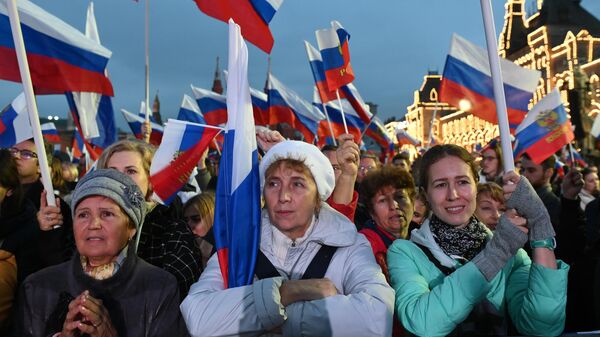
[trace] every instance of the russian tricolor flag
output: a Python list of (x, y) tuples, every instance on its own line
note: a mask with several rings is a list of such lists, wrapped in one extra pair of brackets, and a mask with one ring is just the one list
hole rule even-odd
[(12, 103), (3, 110), (0, 115), (0, 148), (8, 148), (33, 137), (32, 130), (27, 109), (25, 97), (23, 93), (14, 99)]
[[(113, 96), (113, 86), (105, 75), (105, 69), (111, 54), (109, 50), (87, 37), (77, 30), (29, 1), (17, 1), (22, 30), (32, 81), (36, 94), (62, 94), (68, 91), (93, 92)], [(21, 82), (20, 74), (5, 1), (0, 1), (0, 79), (17, 82)]]
[[(335, 91), (328, 91), (323, 64), (320, 53), (309, 43), (305, 40), (305, 45), (310, 65), (321, 102), (326, 103), (331, 101), (338, 100)], [(352, 106), (354, 110), (364, 123), (368, 124), (372, 116), (355, 86), (351, 83), (340, 87), (339, 94), (341, 99), (345, 98)]]
[[(143, 123), (145, 122), (145, 118), (132, 113), (122, 108), (121, 111), (136, 138), (143, 139), (142, 130), (141, 128)], [(150, 143), (154, 145), (160, 145), (164, 130), (162, 126), (158, 124), (151, 121), (150, 123), (152, 129), (150, 137)]]
[(255, 123), (255, 125), (265, 126), (269, 125), (269, 112), (268, 95), (251, 87), (250, 88), (250, 92), (253, 110), (253, 114)]
[(526, 118), (516, 131), (514, 147), (515, 158), (519, 158), (523, 153), (527, 153), (534, 163), (539, 164), (559, 150), (565, 145), (570, 143), (574, 138), (571, 124), (568, 118), (561, 99), (559, 91), (556, 88), (536, 104), (528, 114)]
[(326, 118), (319, 110), (315, 108), (291, 90), (287, 88), (271, 74), (269, 74), (268, 94), (269, 104), (270, 124), (285, 123), (298, 130), (304, 137), (307, 142), (312, 143), (318, 130), (318, 122)]
[(399, 146), (406, 145), (410, 145), (417, 146), (420, 142), (415, 138), (402, 129), (398, 129), (400, 130), (396, 130), (396, 138)]
[(229, 114), (226, 130), (224, 146), (221, 158), (216, 193), (214, 232), (219, 263), (226, 288), (247, 285), (253, 283), (255, 263), (260, 241), (260, 186), (257, 149), (251, 99), (247, 77), (248, 55), (246, 46), (241, 36), (239, 27), (230, 19), (229, 28), (229, 51), (227, 103)]
[(72, 156), (71, 154), (72, 160), (70, 161), (73, 161), (73, 159), (79, 159), (84, 155), (85, 149), (85, 143), (79, 131), (80, 130), (75, 129), (74, 132), (72, 146)]
[[(360, 119), (348, 101), (342, 100), (341, 102), (347, 127), (350, 134), (354, 135), (356, 141), (358, 141), (366, 124)], [(344, 127), (341, 108), (337, 101), (331, 101), (331, 102), (324, 104), (331, 124), (331, 128), (336, 138), (340, 135), (346, 133)], [(327, 124), (328, 122), (326, 119), (319, 122), (319, 130), (318, 134), (319, 138), (319, 145), (323, 145), (328, 137), (331, 137), (331, 132)], [(315, 88), (313, 96), (313, 106), (320, 111), (322, 111), (323, 104), (319, 101), (318, 89)]]
[[(452, 40), (450, 51), (446, 61), (440, 91), (440, 100), (457, 107), (461, 106), (459, 101), (466, 100), (471, 104), (470, 112), (482, 119), (497, 124), (496, 104), (494, 97), (490, 66), (486, 50), (475, 45), (454, 33)], [(523, 120), (528, 110), (528, 105), (537, 87), (541, 74), (536, 70), (525, 69), (506, 59), (500, 59), (508, 114), (509, 126), (513, 131)]]
[(184, 94), (180, 109), (178, 113), (177, 119), (183, 121), (188, 121), (193, 123), (202, 124), (207, 124), (202, 113), (195, 100), (194, 100), (188, 95)]
[(61, 141), (58, 132), (54, 123), (50, 122), (41, 125), (41, 130), (44, 140), (50, 143), (60, 143)]
[(211, 125), (218, 126), (227, 123), (227, 110), (226, 97), (224, 96), (208, 90), (199, 88), (192, 85), (191, 88), (197, 103), (207, 123)]
[(201, 11), (210, 16), (221, 21), (226, 22), (231, 18), (242, 27), (242, 34), (245, 39), (267, 53), (270, 53), (274, 43), (273, 37), (271, 33), (268, 25), (284, 0), (221, 0), (217, 1), (213, 0), (194, 0)]
[(376, 117), (374, 117), (366, 132), (366, 135), (373, 139), (377, 143), (386, 151), (393, 151), (394, 147), (394, 143), (389, 137), (387, 133), (383, 123)]
[[(85, 139), (87, 130), (88, 142), (96, 148), (103, 149), (109, 146), (117, 140), (117, 133), (113, 107), (111, 97), (103, 95), (102, 96), (91, 93), (67, 92), (66, 96), (69, 107), (75, 123), (81, 131)], [(81, 118), (82, 114), (86, 116), (84, 119)]]
[(162, 141), (154, 156), (150, 169), (150, 178), (153, 188), (153, 198), (162, 204), (169, 205), (173, 200), (179, 191), (187, 182), (193, 170), (211, 141), (221, 130), (220, 128), (192, 123), (173, 119), (169, 119), (165, 126)]
[[(91, 92), (74, 92), (66, 94), (68, 103), (74, 120), (87, 143), (101, 151), (103, 149), (109, 146), (117, 140), (117, 133), (112, 102), (109, 96)], [(85, 36), (100, 44), (100, 40), (95, 17), (93, 4), (91, 1), (88, 6), (86, 24)]]
[(340, 23), (336, 21), (331, 21), (331, 28), (316, 31), (316, 36), (319, 49), (321, 54), (327, 85), (329, 91), (336, 91), (342, 86), (350, 83), (355, 79), (353, 70), (350, 64), (350, 57), (348, 44), (350, 36), (346, 30), (342, 27)]

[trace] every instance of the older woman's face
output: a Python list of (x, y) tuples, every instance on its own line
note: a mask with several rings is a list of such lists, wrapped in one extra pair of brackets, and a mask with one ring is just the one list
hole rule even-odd
[(476, 205), (476, 184), (469, 165), (460, 158), (453, 156), (448, 156), (441, 159), (429, 167), (429, 180), (427, 184), (427, 199), (431, 207), (432, 212), (441, 220), (450, 225), (461, 228), (465, 226), (475, 211)]
[(308, 228), (316, 209), (317, 193), (317, 188), (313, 178), (309, 173), (300, 173), (284, 164), (276, 163), (273, 165), (279, 165), (265, 178), (264, 195), (267, 210), (272, 224), (292, 240), (303, 236)]
[(479, 220), (483, 223), (491, 230), (495, 230), (500, 217), (506, 210), (506, 208), (503, 202), (500, 202), (492, 198), (491, 194), (486, 192), (487, 193), (480, 193), (477, 199), (477, 206), (475, 214)]
[(75, 211), (73, 227), (76, 245), (79, 253), (83, 256), (87, 257), (92, 265), (99, 265), (108, 263), (112, 261), (135, 233), (135, 229), (128, 228), (128, 217), (114, 201), (104, 196), (90, 196), (79, 203)]
[(149, 184), (149, 176), (144, 168), (142, 156), (138, 152), (130, 151), (122, 151), (112, 154), (107, 163), (107, 168), (113, 168), (129, 176), (138, 186), (144, 196), (148, 196)]
[(396, 238), (405, 238), (406, 236), (408, 227), (413, 215), (413, 203), (408, 192), (404, 189), (398, 189), (391, 186), (385, 186), (379, 190), (371, 200), (372, 208), (371, 215), (374, 222)]

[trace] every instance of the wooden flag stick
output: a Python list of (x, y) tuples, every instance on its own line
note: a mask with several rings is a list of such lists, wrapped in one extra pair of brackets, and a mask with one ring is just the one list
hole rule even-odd
[(336, 94), (338, 101), (339, 107), (340, 105), (340, 110), (343, 122), (345, 133), (348, 134), (348, 130), (347, 126), (344, 112), (341, 100), (339, 93), (339, 89), (336, 89)]
[(38, 157), (38, 163), (40, 170), (42, 183), (46, 192), (46, 198), (48, 206), (56, 206), (55, 197), (49, 169), (48, 161), (45, 150), (43, 137), (39, 120), (39, 115), (36, 102), (24, 43), (16, 0), (6, 0), (13, 39), (19, 67), (20, 74), (23, 86), (31, 126)]
[(490, 0), (480, 0), (484, 24), (487, 48), (493, 84), (493, 90), (496, 106), (496, 110), (498, 122), (504, 167), (504, 172), (515, 171), (514, 162), (508, 118), (506, 102), (500, 63), (497, 46), (496, 32)]

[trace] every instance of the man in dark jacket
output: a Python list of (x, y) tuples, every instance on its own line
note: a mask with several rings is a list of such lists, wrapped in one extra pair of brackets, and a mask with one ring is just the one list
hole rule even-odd
[(534, 188), (549, 213), (555, 232), (559, 226), (560, 211), (561, 207), (560, 199), (552, 191), (550, 182), (554, 172), (554, 168), (556, 160), (553, 154), (539, 165), (532, 161), (529, 155), (526, 153), (522, 156), (521, 167), (521, 174), (526, 177)]

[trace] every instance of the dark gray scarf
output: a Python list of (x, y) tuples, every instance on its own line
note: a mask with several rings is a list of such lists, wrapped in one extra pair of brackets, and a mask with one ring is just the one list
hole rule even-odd
[(466, 227), (460, 228), (447, 224), (434, 215), (432, 215), (429, 223), (431, 231), (436, 242), (445, 254), (449, 256), (460, 257), (466, 262), (470, 261), (474, 257), (484, 248), (487, 236), (487, 232), (482, 224), (472, 215)]

